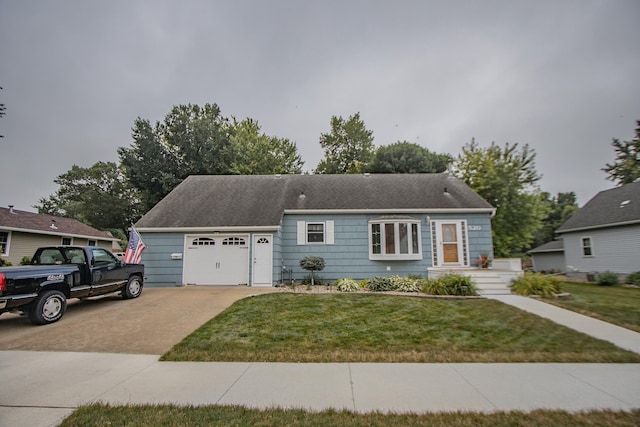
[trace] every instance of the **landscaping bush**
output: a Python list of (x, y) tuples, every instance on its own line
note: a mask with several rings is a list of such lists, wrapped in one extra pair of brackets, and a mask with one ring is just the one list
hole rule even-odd
[(338, 280), (335, 284), (338, 291), (343, 292), (357, 292), (360, 287), (358, 283), (354, 280), (350, 278), (343, 278)]
[(621, 284), (619, 278), (615, 273), (611, 272), (608, 271), (603, 273), (598, 274), (596, 280), (598, 285), (603, 286), (613, 286)]
[(527, 296), (534, 295), (538, 295), (544, 297), (550, 297), (556, 294), (560, 293), (560, 283), (558, 279), (538, 273), (525, 272), (522, 276), (512, 281), (511, 289), (518, 294)]
[(327, 283), (326, 282), (322, 277), (318, 275), (309, 274), (305, 276), (304, 276), (301, 281), (300, 283), (303, 285), (314, 286), (319, 286), (324, 285)]
[(455, 273), (449, 273), (430, 279), (424, 279), (421, 283), (420, 290), (424, 293), (431, 295), (473, 296), (479, 295), (478, 294), (477, 288), (471, 277)]
[(640, 271), (632, 273), (625, 278), (625, 283), (631, 285), (635, 285), (640, 286)]
[(390, 277), (393, 288), (393, 290), (403, 292), (419, 292), (419, 288), (415, 280), (411, 278), (395, 276)]
[(392, 281), (389, 277), (374, 277), (367, 280), (366, 287), (369, 291), (379, 292), (384, 291), (391, 291), (394, 289)]
[(311, 282), (310, 280), (311, 285), (315, 285), (314, 276), (314, 272), (323, 270), (325, 266), (325, 261), (323, 258), (315, 256), (308, 256), (302, 259), (301, 259), (299, 263), (300, 267), (306, 270), (311, 272)]
[(12, 264), (12, 263), (2, 258), (0, 258), (0, 266), (11, 266)]
[(30, 265), (31, 263), (31, 258), (29, 256), (25, 256), (21, 258), (20, 265)]

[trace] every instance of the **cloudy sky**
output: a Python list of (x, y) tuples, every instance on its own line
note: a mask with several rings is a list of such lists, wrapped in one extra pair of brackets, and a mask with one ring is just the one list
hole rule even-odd
[(456, 155), (473, 138), (482, 146), (510, 143), (528, 144), (536, 151), (541, 190), (553, 193), (575, 191), (581, 206), (600, 190), (614, 187), (600, 168), (615, 158), (611, 139), (631, 140), (640, 111), (640, 2), (636, 0), (515, 0), (387, 1), (323, 0), (145, 1), (125, 0), (91, 1), (0, 0), (0, 102), (7, 106), (6, 116), (0, 120), (1, 206), (27, 210), (57, 189), (53, 180), (76, 164), (87, 168), (99, 161), (117, 161), (117, 148), (131, 145), (131, 128), (137, 117), (160, 122), (175, 104), (218, 103), (224, 116), (256, 119), (266, 134), (294, 140), (309, 172), (323, 158), (318, 136), (328, 131), (331, 115), (347, 117), (359, 111), (377, 146), (404, 140), (417, 143), (432, 151)]

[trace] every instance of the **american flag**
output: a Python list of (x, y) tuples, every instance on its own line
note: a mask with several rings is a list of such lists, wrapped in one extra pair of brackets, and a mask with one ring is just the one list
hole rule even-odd
[(124, 263), (135, 264), (140, 264), (141, 258), (142, 253), (146, 247), (139, 234), (132, 226), (128, 243), (123, 259)]

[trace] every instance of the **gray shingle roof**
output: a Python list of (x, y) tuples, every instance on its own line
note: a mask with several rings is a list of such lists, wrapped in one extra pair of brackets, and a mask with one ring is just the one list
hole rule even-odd
[(535, 253), (556, 252), (564, 252), (563, 240), (555, 240), (546, 243), (542, 245), (528, 251), (528, 253)]
[(590, 201), (568, 220), (558, 228), (557, 232), (560, 233), (575, 230), (605, 227), (615, 225), (640, 223), (640, 181), (612, 189), (599, 192)]
[[(13, 211), (7, 208), (0, 208), (0, 229), (11, 230), (24, 230), (47, 234), (88, 237), (105, 240), (117, 240), (109, 233), (98, 230), (74, 219), (34, 213), (14, 209)], [(50, 226), (55, 223), (55, 229)]]
[(492, 206), (461, 181), (445, 174), (373, 174), (368, 175), (258, 175), (254, 176), (238, 175), (221, 175), (191, 176), (186, 179), (137, 222), (136, 227), (145, 228), (223, 227), (238, 226), (279, 226), (285, 210), (369, 210), (374, 211), (448, 209), (482, 209), (490, 211)]

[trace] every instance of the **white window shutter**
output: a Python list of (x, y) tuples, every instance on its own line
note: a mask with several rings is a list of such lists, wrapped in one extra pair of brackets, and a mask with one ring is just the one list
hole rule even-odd
[(298, 221), (297, 224), (297, 245), (305, 245), (306, 243), (306, 225), (304, 221)]
[(329, 245), (333, 245), (334, 243), (334, 221), (326, 221), (325, 226), (326, 230), (325, 231), (326, 237), (325, 235), (326, 244)]

